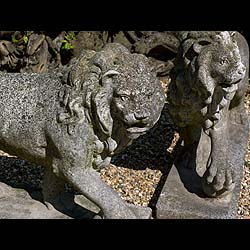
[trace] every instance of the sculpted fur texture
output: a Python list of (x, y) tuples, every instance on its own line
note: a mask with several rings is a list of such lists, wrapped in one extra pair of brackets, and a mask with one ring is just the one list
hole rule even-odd
[(182, 39), (182, 43), (176, 61), (176, 66), (172, 72), (172, 83), (169, 88), (168, 99), (170, 106), (170, 112), (174, 121), (180, 129), (180, 133), (184, 141), (185, 146), (186, 166), (191, 164), (190, 156), (196, 149), (201, 133), (201, 128), (211, 137), (211, 151), (210, 156), (207, 162), (207, 169), (203, 177), (203, 188), (206, 194), (213, 197), (221, 195), (228, 190), (232, 190), (234, 185), (234, 173), (233, 169), (227, 161), (228, 157), (226, 151), (229, 135), (228, 125), (230, 121), (230, 113), (234, 112), (241, 116), (238, 120), (246, 124), (247, 120), (244, 108), (244, 95), (248, 82), (248, 73), (249, 55), (247, 43), (243, 37), (237, 32), (185, 32), (181, 33)]
[[(101, 153), (106, 150), (105, 156), (110, 156), (114, 153), (119, 152), (130, 143), (153, 126), (159, 118), (164, 102), (164, 96), (162, 88), (159, 83), (159, 81), (151, 71), (146, 57), (139, 54), (130, 54), (126, 48), (116, 44), (107, 45), (105, 50), (100, 53), (96, 53), (93, 51), (84, 52), (76, 62), (72, 62), (69, 72), (64, 75), (64, 80), (67, 76), (65, 88), (61, 94), (62, 98), (62, 102), (68, 111), (67, 113), (60, 113), (60, 121), (67, 124), (78, 123), (82, 121), (84, 110), (87, 107), (89, 111), (88, 118), (93, 125), (96, 141), (98, 155), (95, 163), (100, 161)], [(156, 106), (154, 100), (159, 100)]]
[(151, 70), (147, 58), (139, 54), (132, 54), (122, 45), (113, 43), (107, 45), (99, 52), (88, 50), (84, 51), (80, 56), (72, 61), (70, 65), (58, 74), (1, 74), (0, 89), (0, 148), (7, 152), (38, 164), (46, 166), (44, 178), (44, 199), (47, 204), (52, 202), (63, 190), (63, 186), (65, 182), (69, 183), (77, 190), (99, 206), (104, 218), (136, 218), (134, 211), (128, 204), (121, 199), (117, 193), (101, 180), (97, 170), (108, 165), (113, 154), (119, 152), (139, 136), (147, 132), (158, 120), (165, 101), (165, 95), (160, 83), (155, 74)]

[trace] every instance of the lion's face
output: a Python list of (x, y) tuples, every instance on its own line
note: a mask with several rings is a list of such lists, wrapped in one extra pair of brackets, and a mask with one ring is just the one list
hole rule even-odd
[(146, 62), (146, 57), (139, 55), (134, 55), (133, 64), (129, 67), (117, 69), (120, 74), (113, 77), (114, 85), (111, 109), (111, 114), (114, 120), (112, 138), (116, 140), (118, 144), (118, 146), (115, 152), (119, 152), (121, 150), (128, 144), (141, 135), (146, 133), (151, 128), (152, 128), (159, 118), (165, 102), (165, 95), (160, 83), (156, 76), (150, 71), (150, 68)]
[[(238, 41), (231, 32), (226, 31), (224, 32), (217, 32), (210, 38), (205, 37), (203, 38), (186, 40), (183, 44), (183, 50), (180, 50), (179, 62), (177, 74), (173, 78), (172, 83), (169, 88), (168, 98), (170, 105), (170, 112), (174, 120), (178, 126), (182, 127), (199, 122), (204, 124), (204, 119), (220, 119), (219, 111), (223, 109), (233, 99), (241, 84), (241, 80), (246, 76), (246, 65), (244, 65), (240, 52), (240, 49), (237, 43)], [(211, 121), (209, 126), (213, 124)]]
[(220, 44), (210, 51), (211, 55), (211, 62), (210, 64), (211, 76), (216, 79), (219, 84), (229, 86), (232, 84), (239, 82), (244, 76), (246, 71), (246, 67), (242, 63), (240, 55), (238, 46), (237, 46), (233, 43), (231, 43), (231, 44), (227, 46), (223, 46)]
[[(246, 67), (243, 63), (238, 45), (234, 35), (229, 32), (222, 32), (218, 35), (216, 35), (212, 43), (203, 47), (200, 51), (197, 62), (199, 66), (198, 71), (199, 87), (199, 91), (201, 98), (205, 104), (210, 104), (213, 102), (212, 106), (216, 107), (222, 100), (224, 104), (219, 106), (223, 107), (226, 105), (226, 101), (223, 101), (225, 99), (229, 101), (232, 100), (235, 94), (239, 87), (241, 80), (245, 77), (246, 73)], [(216, 111), (210, 108), (210, 112), (214, 112)], [(216, 98), (212, 97), (216, 94)]]
[[(158, 82), (155, 78), (154, 81), (149, 83), (150, 85), (145, 84), (145, 82), (140, 82), (136, 80), (131, 82), (131, 86), (125, 83), (123, 87), (123, 81), (119, 81), (119, 85), (118, 88), (114, 89), (113, 102), (113, 115), (115, 111), (115, 117), (120, 119), (123, 123), (127, 130), (128, 134), (132, 139), (137, 134), (143, 133), (153, 126), (158, 119), (164, 102), (164, 96), (158, 86)], [(157, 103), (154, 102), (157, 100)]]
[[(159, 80), (153, 71), (147, 57), (140, 54), (133, 54), (125, 47), (116, 43), (109, 43), (100, 52), (88, 51), (83, 53), (75, 63), (66, 79), (69, 79), (69, 85), (73, 87), (75, 94), (80, 93), (80, 98), (74, 97), (72, 103), (68, 106), (72, 114), (76, 113), (79, 118), (79, 113), (75, 103), (79, 100), (79, 104), (82, 109), (87, 108), (88, 116), (92, 126), (95, 134), (99, 141), (104, 142), (107, 147), (104, 151), (108, 156), (123, 149), (136, 138), (145, 133), (152, 128), (159, 118), (165, 102), (165, 94)], [(107, 155), (102, 155), (103, 159)], [(111, 144), (106, 142), (112, 142)]]
[(199, 65), (207, 64), (207, 71), (209, 71), (211, 76), (218, 85), (222, 85), (224, 87), (228, 87), (233, 84), (237, 83), (244, 78), (246, 71), (246, 66), (242, 62), (242, 60), (237, 42), (233, 34), (229, 32), (221, 32), (221, 34), (217, 35), (217, 39), (210, 45), (209, 45), (200, 52), (199, 58)]

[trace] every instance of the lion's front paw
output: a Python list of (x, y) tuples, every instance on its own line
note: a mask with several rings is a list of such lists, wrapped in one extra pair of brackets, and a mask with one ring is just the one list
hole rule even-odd
[(210, 164), (203, 176), (202, 181), (202, 185), (204, 193), (210, 197), (221, 197), (226, 195), (231, 192), (234, 188), (235, 186), (232, 169), (225, 168), (224, 166), (220, 168), (221, 164), (217, 164), (213, 163), (215, 164)]

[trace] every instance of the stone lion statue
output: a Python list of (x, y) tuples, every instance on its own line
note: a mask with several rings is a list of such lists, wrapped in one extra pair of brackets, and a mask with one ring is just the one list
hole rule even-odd
[(165, 95), (160, 83), (155, 74), (151, 70), (147, 59), (144, 55), (132, 54), (122, 45), (115, 43), (109, 43), (99, 52), (86, 50), (59, 74), (14, 73), (14, 74), (0, 73), (0, 148), (6, 152), (35, 163), (45, 166), (43, 189), (45, 204), (52, 204), (53, 200), (64, 191), (65, 182), (70, 184), (78, 191), (100, 207), (101, 212), (100, 216), (104, 218), (136, 218), (137, 216), (131, 205), (122, 200), (114, 190), (101, 180), (98, 170), (109, 165), (112, 155), (119, 152), (135, 139), (152, 128), (159, 118), (165, 102)]
[[(210, 138), (212, 144), (207, 146), (207, 150), (210, 150), (209, 157), (206, 162), (206, 170), (202, 178), (203, 189), (206, 194), (211, 197), (218, 197), (233, 190), (235, 181), (235, 175), (239, 174), (235, 171), (233, 162), (230, 157), (232, 157), (228, 151), (229, 147), (234, 147), (234, 152), (236, 152), (237, 144), (237, 136), (235, 130), (230, 129), (230, 124), (234, 122), (238, 124), (238, 130), (243, 123), (248, 128), (248, 119), (244, 107), (244, 96), (248, 83), (249, 54), (247, 42), (240, 33), (227, 31), (221, 32), (180, 32), (179, 36), (182, 40), (172, 73), (172, 82), (169, 89), (168, 96), (168, 101), (170, 105), (170, 112), (174, 121), (179, 128), (180, 135), (184, 142), (184, 146), (182, 154), (182, 161), (185, 167), (194, 167), (195, 163), (192, 159), (196, 156), (196, 151), (201, 135), (201, 131), (205, 132)], [(245, 138), (242, 147), (246, 147), (246, 143), (247, 137), (244, 132)]]

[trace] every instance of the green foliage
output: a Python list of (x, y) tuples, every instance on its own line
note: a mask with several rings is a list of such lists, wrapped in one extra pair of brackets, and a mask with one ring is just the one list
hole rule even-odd
[(12, 38), (12, 42), (15, 44), (19, 42), (18, 38), (17, 40), (16, 38), (13, 34)]
[(23, 40), (25, 44), (28, 43), (29, 38), (27, 38), (29, 37), (25, 35), (24, 37), (23, 35)]
[(75, 47), (72, 44), (72, 40), (76, 40), (76, 37), (74, 33), (70, 32), (68, 32), (64, 37), (64, 39), (62, 41), (62, 45), (61, 49), (62, 49), (67, 51), (72, 49)]
[(11, 39), (13, 40), (11, 40), (12, 42), (12, 43), (16, 44), (20, 42), (22, 39), (24, 43), (27, 44), (29, 39), (27, 35), (24, 35), (21, 39), (17, 39), (14, 34)]
[(71, 43), (64, 39), (63, 41), (62, 39), (62, 43), (63, 43), (61, 48), (65, 50), (69, 50), (74, 48), (73, 44), (72, 46)]

